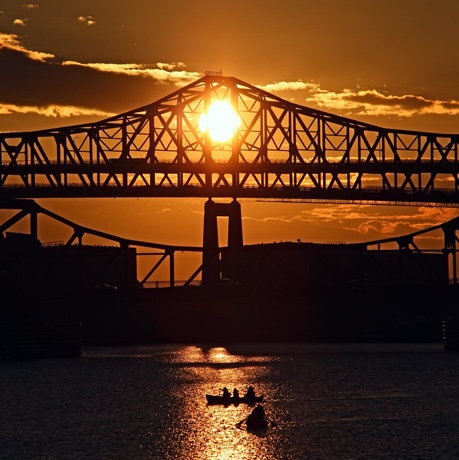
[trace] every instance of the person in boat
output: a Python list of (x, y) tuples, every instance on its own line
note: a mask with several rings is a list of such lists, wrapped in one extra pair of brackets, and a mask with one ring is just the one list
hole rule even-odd
[(266, 417), (264, 409), (261, 405), (257, 405), (249, 415), (246, 420), (246, 424), (248, 429), (263, 429), (267, 428), (268, 424), (268, 420)]
[(234, 388), (233, 393), (233, 398), (235, 399), (239, 399), (239, 393), (237, 389), (238, 388)]
[(253, 410), (251, 414), (254, 417), (252, 418), (261, 419), (265, 419), (266, 417), (264, 409), (262, 405), (258, 404), (257, 405)]
[(250, 400), (255, 398), (255, 394), (254, 390), (252, 386), (249, 386), (246, 393), (245, 398)]
[(223, 395), (221, 395), (225, 398), (230, 398), (231, 396), (230, 392), (229, 391), (225, 386), (223, 389)]

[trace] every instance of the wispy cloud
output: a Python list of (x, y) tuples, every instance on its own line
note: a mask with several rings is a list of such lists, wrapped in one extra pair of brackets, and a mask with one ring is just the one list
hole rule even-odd
[(282, 81), (265, 85), (258, 86), (262, 89), (268, 92), (285, 91), (297, 91), (302, 90), (317, 91), (320, 87), (320, 85), (314, 82), (305, 82), (301, 80), (295, 81)]
[(18, 114), (35, 114), (49, 117), (58, 118), (56, 117), (65, 118), (79, 116), (100, 116), (107, 117), (114, 114), (95, 109), (72, 106), (58, 105), (32, 106), (9, 104), (0, 104), (0, 115), (7, 115), (15, 113)]
[(358, 226), (354, 225), (350, 228), (363, 234), (368, 233), (368, 228), (373, 224), (377, 223), (378, 231), (384, 234), (395, 234), (398, 227), (406, 227), (407, 232), (412, 232), (434, 226), (449, 220), (457, 216), (458, 211), (451, 208), (439, 208), (421, 207), (402, 214), (398, 211), (396, 220), (391, 213), (383, 214), (377, 209), (371, 206), (342, 205), (334, 207), (316, 207), (302, 213), (301, 217), (310, 220), (314, 220), (318, 219), (325, 222), (338, 222), (342, 223), (351, 222), (355, 223), (362, 221)]
[[(129, 76), (150, 78), (161, 83), (168, 83), (180, 85), (187, 81), (194, 80), (201, 77), (200, 72), (193, 72), (185, 70), (186, 64), (180, 61), (171, 63), (160, 62), (153, 64), (119, 63), (85, 63), (68, 60), (56, 65), (67, 66), (77, 66), (95, 70), (107, 73), (129, 75)], [(0, 49), (5, 48), (22, 53), (31, 59), (43, 62), (47, 59), (51, 59), (55, 57), (53, 54), (35, 51), (27, 49), (20, 41), (19, 36), (15, 34), (10, 34), (0, 33)], [(86, 20), (88, 17), (81, 19)]]
[(311, 81), (307, 82), (298, 79), (297, 81), (282, 81), (265, 85), (258, 86), (269, 92), (289, 92), (293, 91), (306, 93), (305, 99), (306, 103), (311, 103), (325, 110), (338, 110), (350, 115), (389, 116), (408, 117), (431, 114), (444, 115), (459, 115), (459, 100), (444, 100), (430, 99), (420, 95), (411, 94), (393, 95), (388, 92), (375, 89), (352, 89), (346, 88), (340, 91), (332, 91), (321, 88), (320, 84)]
[(96, 24), (96, 22), (92, 16), (80, 16), (76, 19), (80, 22), (88, 26), (91, 26)]
[[(458, 211), (450, 208), (433, 208), (425, 207), (415, 208), (402, 214), (397, 213), (396, 217), (390, 212), (380, 212), (378, 207), (367, 205), (339, 205), (335, 206), (314, 206), (292, 216), (271, 216), (262, 218), (244, 217), (243, 220), (272, 224), (277, 223), (302, 225), (306, 224), (311, 227), (322, 228), (324, 232), (332, 224), (341, 228), (350, 237), (355, 240), (367, 241), (394, 236), (398, 236), (429, 228), (445, 222), (457, 216)], [(438, 239), (433, 236), (433, 240)]]
[(434, 100), (426, 98), (422, 96), (409, 94), (405, 95), (391, 95), (387, 93), (376, 90), (357, 90), (345, 89), (341, 92), (335, 92), (318, 89), (318, 91), (307, 98), (306, 101), (315, 103), (320, 107), (343, 110), (351, 114), (381, 116), (393, 115), (401, 117), (410, 117), (416, 115), (436, 114), (441, 115), (455, 115), (459, 114), (459, 101), (453, 100)]
[(157, 211), (154, 212), (154, 214), (168, 214), (173, 213), (172, 209), (168, 208), (164, 208), (164, 209)]
[(159, 82), (179, 84), (183, 83), (184, 81), (193, 80), (200, 77), (202, 75), (197, 72), (191, 72), (183, 70), (173, 70), (177, 67), (183, 67), (184, 63), (159, 63), (151, 65), (145, 64), (139, 64), (93, 63), (83, 63), (75, 61), (64, 61), (61, 65), (68, 66), (78, 66), (85, 67), (104, 72), (108, 72), (133, 76), (140, 76), (153, 79)]
[(391, 215), (381, 215), (370, 217), (368, 216), (360, 222), (355, 222), (356, 225), (349, 227), (345, 226), (344, 229), (356, 232), (362, 235), (367, 235), (370, 237), (379, 236), (386, 237), (397, 236), (427, 229), (445, 222), (457, 216), (457, 210), (451, 209), (433, 213), (429, 211), (430, 208), (420, 208), (418, 212), (411, 215), (400, 215), (395, 218)]
[(23, 26), (26, 26), (27, 19), (15, 19), (13, 23), (13, 25), (25, 27)]
[[(31, 50), (23, 43), (19, 34), (0, 33), (0, 68), (21, 69), (19, 75), (14, 72), (0, 72), (0, 87), (9, 89), (0, 93), (0, 102), (19, 106), (42, 107), (49, 105), (64, 107), (89, 108), (90, 114), (95, 113), (92, 108), (101, 110), (100, 115), (105, 116), (107, 112), (119, 113), (136, 105), (145, 104), (145, 94), (154, 94), (156, 90), (161, 95), (159, 85), (180, 86), (200, 77), (200, 73), (186, 70), (184, 63), (177, 60), (147, 64), (131, 63), (85, 63), (74, 61), (63, 62), (50, 53)], [(29, 79), (31, 74), (34, 78), (33, 91), (24, 92), (24, 86)], [(40, 110), (43, 115), (52, 114), (53, 110)], [(2, 111), (16, 111), (20, 110), (11, 107)], [(152, 82), (157, 86), (152, 92)], [(74, 108), (69, 113), (75, 113)]]
[(159, 69), (166, 70), (170, 71), (178, 69), (183, 69), (187, 66), (186, 65), (184, 62), (180, 62), (179, 60), (179, 62), (175, 62), (167, 63), (160, 62), (156, 63), (156, 65)]
[(20, 43), (18, 35), (12, 34), (0, 33), (0, 49), (5, 48), (25, 54), (28, 57), (33, 60), (44, 62), (46, 59), (50, 59), (55, 57), (53, 54), (42, 52), (30, 50), (27, 49)]

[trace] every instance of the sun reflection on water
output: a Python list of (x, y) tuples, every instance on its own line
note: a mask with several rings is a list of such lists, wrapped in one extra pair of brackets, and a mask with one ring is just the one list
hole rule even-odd
[(253, 385), (258, 393), (267, 393), (268, 389), (259, 380), (269, 372), (269, 364), (264, 365), (265, 357), (249, 356), (232, 354), (225, 347), (206, 347), (186, 346), (173, 356), (174, 362), (184, 366), (179, 366), (174, 370), (180, 373), (180, 378), (186, 385), (178, 387), (175, 396), (178, 404), (177, 409), (179, 421), (178, 429), (186, 438), (180, 437), (180, 444), (176, 452), (181, 451), (186, 460), (230, 460), (261, 459), (269, 457), (268, 453), (272, 446), (273, 434), (268, 432), (265, 437), (256, 436), (236, 426), (237, 423), (246, 418), (252, 409), (245, 404), (225, 406), (207, 406), (205, 394), (218, 394), (223, 387), (227, 387), (231, 392), (236, 386), (243, 395), (248, 385)]
[(209, 358), (212, 360), (220, 362), (226, 362), (231, 361), (231, 356), (224, 347), (214, 347), (216, 348), (211, 348), (209, 352)]

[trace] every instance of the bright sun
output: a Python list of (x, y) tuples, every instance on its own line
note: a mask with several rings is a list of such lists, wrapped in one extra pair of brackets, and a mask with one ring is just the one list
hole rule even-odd
[(233, 137), (240, 125), (241, 119), (233, 109), (230, 103), (222, 101), (215, 101), (210, 106), (206, 116), (205, 112), (200, 116), (199, 123), (199, 127), (202, 132), (208, 132), (211, 137), (218, 142), (223, 142), (227, 141)]

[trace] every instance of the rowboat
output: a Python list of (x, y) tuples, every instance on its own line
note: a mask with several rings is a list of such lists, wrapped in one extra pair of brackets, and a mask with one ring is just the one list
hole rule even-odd
[(268, 426), (268, 420), (265, 413), (264, 409), (261, 405), (257, 405), (249, 415), (246, 420), (247, 430), (265, 430)]
[(224, 396), (219, 396), (206, 394), (206, 398), (209, 405), (228, 405), (235, 404), (233, 405), (244, 404), (254, 404), (262, 401), (264, 397), (263, 395), (251, 397), (245, 397), (247, 396), (242, 397)]
[(268, 420), (264, 417), (251, 417), (250, 414), (246, 421), (246, 425), (248, 430), (259, 430), (266, 429), (268, 426)]

